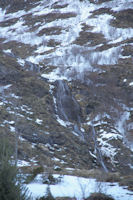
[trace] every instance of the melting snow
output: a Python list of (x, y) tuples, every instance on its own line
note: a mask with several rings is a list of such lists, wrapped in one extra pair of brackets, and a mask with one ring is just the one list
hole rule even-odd
[(22, 160), (18, 160), (17, 163), (18, 168), (19, 167), (30, 166), (30, 163), (26, 161)]
[(43, 74), (41, 75), (42, 77), (47, 79), (51, 82), (55, 82), (56, 80), (69, 80), (69, 78), (67, 79), (67, 77), (61, 75), (58, 68), (57, 69), (53, 71), (48, 74)]
[(0, 102), (0, 106), (4, 105), (4, 103), (2, 102)]
[[(101, 52), (93, 52), (94, 47), (88, 46), (85, 51), (89, 53), (84, 53), (85, 48), (80, 52), (75, 54), (72, 49), (73, 49), (73, 43), (79, 35), (84, 23), (92, 27), (89, 31), (93, 33), (102, 33), (103, 35), (110, 44), (117, 43), (128, 38), (131, 38), (133, 34), (133, 28), (127, 28), (125, 29), (113, 27), (110, 25), (110, 21), (114, 17), (108, 14), (104, 14), (98, 15), (94, 17), (90, 17), (92, 14), (92, 12), (100, 8), (109, 8), (119, 10), (124, 9), (128, 7), (132, 7), (132, 2), (128, 0), (128, 5), (125, 0), (121, 0), (121, 3), (117, 3), (117, 1), (112, 2), (106, 2), (101, 4), (97, 4), (89, 3), (88, 1), (80, 2), (76, 0), (71, 1), (71, 3), (67, 0), (62, 1), (58, 4), (69, 4), (61, 9), (53, 9), (52, 5), (57, 1), (53, 0), (49, 2), (42, 1), (35, 7), (27, 11), (21, 10), (17, 12), (13, 13), (6, 13), (6, 10), (0, 12), (1, 21), (12, 20), (10, 19), (16, 18), (17, 20), (15, 23), (9, 26), (3, 27), (0, 28), (0, 34), (2, 38), (5, 38), (5, 41), (16, 41), (31, 45), (32, 46), (36, 45), (36, 48), (33, 54), (26, 58), (26, 60), (36, 64), (43, 62), (47, 59), (49, 59), (50, 63), (58, 68), (54, 71), (53, 71), (48, 74), (43, 74), (42, 76), (52, 81), (59, 79), (68, 79), (73, 71), (80, 72), (74, 75), (75, 77), (80, 79), (85, 78), (81, 75), (84, 70), (90, 71), (94, 69), (95, 62), (100, 65), (116, 64), (118, 60), (121, 55), (120, 47), (113, 47)], [(35, 22), (34, 26), (39, 26), (33, 33), (25, 20), (24, 21), (24, 17), (27, 13), (32, 17), (45, 15), (51, 13), (57, 13), (57, 12), (62, 14), (65, 13), (72, 13), (76, 16), (60, 19), (53, 19), (49, 22), (45, 22), (45, 18), (41, 23)], [(60, 27), (63, 29), (59, 35), (49, 35), (43, 34), (42, 36), (38, 36), (38, 33), (45, 28), (50, 27)], [(60, 45), (55, 48), (47, 46), (47, 42), (51, 39), (61, 43)], [(25, 60), (18, 58), (18, 61), (20, 65), (24, 66)], [(79, 45), (77, 49), (82, 49)], [(6, 51), (9, 53), (9, 50)], [(91, 48), (91, 52), (89, 52)], [(89, 39), (88, 42), (89, 45)]]
[(114, 158), (117, 153), (117, 149), (112, 146), (112, 145), (108, 143), (108, 139), (107, 141), (102, 138), (99, 137), (97, 140), (99, 143), (100, 148), (102, 155), (106, 156), (110, 158), (112, 164), (116, 163), (115, 162)]
[[(99, 192), (98, 189), (99, 182), (98, 182), (94, 179), (84, 178), (66, 175), (61, 178), (61, 182), (55, 185), (50, 185), (50, 189), (53, 196), (56, 197), (76, 197), (77, 200), (81, 200), (85, 197), (87, 197), (93, 192)], [(102, 191), (103, 192), (109, 195), (112, 195), (115, 199), (116, 200), (131, 200), (133, 193), (133, 192), (129, 191), (118, 185), (118, 183), (113, 183), (113, 185), (109, 183), (102, 182), (101, 184), (100, 182), (100, 187)], [(46, 191), (47, 185), (41, 183), (42, 179), (40, 176), (38, 176), (35, 181), (27, 185), (30, 192), (32, 192), (34, 199), (41, 196), (45, 196), (44, 195)], [(54, 175), (55, 178), (59, 177), (59, 175)]]
[(17, 62), (22, 66), (26, 65), (25, 64), (25, 61), (23, 59), (19, 58), (18, 57)]
[(37, 118), (35, 122), (40, 125), (42, 124), (43, 120), (38, 119)]
[(4, 53), (11, 54), (12, 53), (11, 49), (6, 49), (8, 50), (3, 50)]
[(52, 160), (57, 162), (61, 162), (59, 161), (61, 160), (55, 157), (53, 157)]
[(20, 99), (20, 97), (16, 95), (15, 95), (13, 92), (10, 96), (17, 99)]
[(15, 127), (11, 126), (10, 125), (10, 130), (11, 132), (15, 132)]
[(123, 82), (127, 82), (127, 79), (124, 79)]
[(25, 105), (23, 105), (20, 107), (21, 111), (22, 111), (30, 115), (34, 114), (32, 113), (34, 112), (30, 111), (32, 109)]
[(133, 86), (133, 82), (131, 82), (130, 81), (129, 86)]
[(5, 90), (11, 87), (13, 85), (10, 84), (5, 86), (0, 86), (0, 93), (1, 93)]
[(61, 126), (67, 127), (71, 125), (73, 124), (67, 121), (65, 121), (59, 118), (58, 114), (56, 117), (57, 117), (57, 120)]
[(123, 137), (119, 134), (115, 133), (111, 132), (113, 133), (107, 133), (106, 131), (104, 132), (101, 134), (100, 133), (100, 137), (102, 137), (104, 139), (112, 140), (113, 139), (117, 139), (115, 140), (119, 139), (122, 139)]
[(4, 124), (8, 124), (12, 125), (15, 124), (15, 121), (12, 121), (4, 120), (3, 124), (4, 122)]

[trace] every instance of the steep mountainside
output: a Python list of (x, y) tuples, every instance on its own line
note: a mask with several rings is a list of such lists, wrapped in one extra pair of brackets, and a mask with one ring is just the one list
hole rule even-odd
[(133, 172), (133, 0), (110, 0), (106, 1), (102, 0), (93, 1), (65, 0), (60, 1), (56, 0), (11, 0), (4, 1), (0, 0), (0, 5), (0, 135), (7, 135), (14, 147), (18, 136), (18, 166), (25, 162), (27, 166), (33, 166), (39, 165), (56, 169), (62, 170), (66, 168), (83, 169), (100, 169), (106, 172), (117, 172), (128, 175)]

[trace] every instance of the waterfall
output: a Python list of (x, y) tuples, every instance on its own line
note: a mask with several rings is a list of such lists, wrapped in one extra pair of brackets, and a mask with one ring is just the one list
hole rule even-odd
[(66, 82), (62, 80), (58, 80), (57, 82), (56, 80), (56, 91), (55, 95), (56, 101), (56, 110), (57, 114), (62, 120), (70, 122), (73, 122), (72, 127), (73, 131), (79, 135), (81, 140), (85, 141), (84, 140), (84, 134), (80, 129), (80, 124), (82, 120), (82, 117), (80, 105), (77, 102), (73, 95), (72, 95), (70, 90)]
[(93, 125), (94, 124), (91, 124), (92, 132), (92, 139), (93, 137), (95, 152), (96, 150), (98, 160), (101, 165), (106, 173), (108, 172), (108, 170), (103, 160), (102, 154), (100, 149), (99, 148), (96, 138), (96, 134), (95, 129)]
[(56, 95), (55, 93), (56, 101), (57, 113), (62, 120), (69, 121), (73, 121), (79, 123), (80, 123), (81, 119), (81, 110), (79, 105), (71, 93), (71, 92), (66, 82), (62, 80), (58, 80), (57, 82), (56, 80)]

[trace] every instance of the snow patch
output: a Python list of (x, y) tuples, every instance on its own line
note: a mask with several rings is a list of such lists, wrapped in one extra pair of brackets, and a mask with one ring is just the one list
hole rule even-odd
[[(133, 194), (131, 191), (129, 191), (123, 187), (119, 186), (118, 183), (113, 183), (113, 185), (110, 185), (110, 183), (101, 182), (101, 183), (98, 182), (94, 179), (85, 178), (67, 175), (64, 175), (61, 179), (61, 180), (62, 181), (55, 185), (50, 185), (50, 189), (52, 194), (55, 198), (58, 197), (74, 197), (78, 200), (81, 200), (88, 197), (91, 193), (95, 192), (99, 192), (98, 190), (98, 186), (100, 183), (100, 187), (102, 191), (109, 195), (113, 195), (111, 196), (114, 197), (115, 200), (131, 200), (131, 198)], [(38, 197), (44, 196), (46, 192), (47, 185), (46, 184), (42, 184), (42, 180), (41, 176), (37, 176), (36, 180), (34, 180), (34, 182), (27, 185), (30, 192), (32, 192), (33, 197), (34, 199)], [(59, 175), (54, 175), (55, 178), (59, 178), (61, 176)]]
[(43, 120), (39, 119), (35, 119), (37, 120), (35, 122), (40, 125), (42, 124)]
[(7, 54), (11, 54), (12, 53), (11, 49), (7, 49), (2, 51)]
[(127, 82), (127, 79), (124, 79), (123, 82)]
[(2, 102), (0, 102), (0, 106), (4, 105), (4, 103)]
[(13, 85), (11, 84), (7, 84), (9, 85), (1, 86), (0, 87), (0, 93), (1, 93), (5, 90), (11, 87)]
[(17, 163), (17, 167), (19, 167), (30, 166), (30, 163), (26, 161), (22, 160), (18, 160)]
[(15, 127), (11, 126), (10, 125), (10, 130), (11, 132), (15, 132)]
[(67, 127), (71, 125), (72, 125), (72, 123), (67, 121), (65, 121), (61, 119), (60, 119), (58, 115), (56, 115), (57, 119), (57, 120), (61, 126)]
[(49, 82), (55, 82), (57, 80), (70, 80), (66, 78), (68, 77), (62, 76), (61, 75), (58, 68), (57, 69), (53, 71), (48, 74), (43, 74), (40, 76), (49, 80)]
[(133, 86), (133, 82), (130, 82), (129, 85), (130, 86), (132, 87)]
[(15, 123), (15, 121), (12, 121), (4, 120), (3, 123), (6, 124), (14, 125)]
[(18, 96), (13, 93), (9, 95), (12, 96), (10, 97), (17, 99), (18, 99), (22, 98)]
[(17, 62), (22, 66), (26, 65), (25, 64), (25, 61), (23, 59), (19, 58), (18, 57)]

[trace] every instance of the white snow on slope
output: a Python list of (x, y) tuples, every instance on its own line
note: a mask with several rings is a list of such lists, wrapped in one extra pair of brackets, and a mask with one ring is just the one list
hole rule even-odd
[[(50, 1), (46, 1), (42, 0), (38, 5), (33, 8), (29, 10), (21, 10), (17, 12), (13, 13), (6, 13), (6, 10), (0, 10), (1, 17), (1, 21), (11, 20), (15, 18), (19, 20), (8, 26), (0, 26), (0, 37), (5, 38), (5, 42), (10, 41), (15, 41), (34, 46), (36, 45), (36, 48), (29, 57), (26, 58), (27, 61), (30, 61), (36, 64), (43, 63), (48, 59), (49, 65), (53, 65), (57, 67), (58, 73), (54, 71), (56, 74), (55, 80), (62, 76), (62, 79), (72, 76), (79, 79), (85, 78), (82, 75), (78, 76), (72, 72), (74, 71), (81, 74), (85, 71), (89, 71), (93, 70), (95, 64), (102, 65), (116, 64), (121, 54), (120, 48), (116, 47), (110, 48), (105, 51), (95, 52), (89, 50), (93, 46), (89, 46), (89, 38), (87, 45), (86, 52), (73, 52), (73, 43), (79, 35), (83, 27), (83, 24), (90, 26), (89, 32), (96, 33), (102, 33), (107, 42), (112, 44), (124, 40), (133, 36), (133, 29), (131, 28), (122, 29), (113, 27), (110, 24), (110, 20), (113, 19), (113, 16), (106, 14), (101, 14), (91, 18), (92, 12), (100, 8), (114, 8), (118, 10), (125, 9), (132, 6), (132, 2), (133, 1), (129, 0), (127, 5), (126, 0), (122, 0), (118, 3), (117, 1), (105, 2), (101, 4), (96, 4), (90, 3), (86, 1), (81, 2), (77, 0), (70, 1), (68, 0), (64, 0), (60, 2), (56, 2), (55, 0)], [(36, 17), (45, 15), (51, 13), (72, 13), (76, 16), (62, 19), (53, 19), (49, 22), (45, 21), (45, 16), (43, 21), (40, 22), (36, 21), (30, 27), (24, 17), (26, 15), (31, 15), (32, 17)], [(49, 28), (52, 27), (61, 27), (61, 33), (58, 35), (49, 35), (43, 34), (42, 36), (38, 36), (38, 33), (45, 28)], [(55, 48), (48, 47), (47, 42), (51, 39), (61, 43), (60, 45)], [(69, 4), (61, 9), (54, 9), (53, 4), (55, 3), (61, 5)], [(53, 80), (53, 75), (51, 71), (49, 74), (45, 74), (42, 76), (48, 76), (48, 78)], [(35, 31), (31, 31), (31, 28), (37, 25), (41, 24)], [(23, 66), (24, 61), (18, 60)], [(78, 49), (81, 48), (79, 44)]]
[(101, 14), (100, 16), (99, 14), (96, 18), (88, 19), (87, 24), (88, 22), (88, 25), (94, 26), (93, 30), (91, 31), (94, 32), (102, 33), (109, 42), (109, 44), (113, 44), (119, 42), (120, 42), (127, 39), (127, 38), (131, 38), (133, 35), (133, 29), (131, 28), (120, 28), (112, 27), (110, 24), (111, 19), (114, 19), (114, 17), (108, 14)]
[(37, 118), (35, 122), (40, 125), (42, 124), (43, 120)]
[[(109, 145), (108, 140), (103, 140), (105, 139), (99, 136), (100, 137), (96, 140), (100, 143), (99, 144), (102, 155), (107, 157), (111, 159), (110, 160), (113, 166), (116, 162), (114, 158), (117, 153), (117, 149), (113, 147), (114, 146), (110, 144)], [(106, 134), (108, 134), (107, 132)]]
[[(65, 175), (61, 180), (61, 182), (55, 185), (50, 185), (50, 189), (53, 196), (56, 197), (76, 197), (77, 200), (83, 200), (84, 197), (88, 197), (92, 192), (99, 192), (99, 182), (95, 182), (97, 181), (94, 179), (84, 178), (72, 176)], [(127, 190), (122, 187), (119, 186), (118, 183), (113, 183), (113, 185), (110, 185), (110, 183), (101, 182), (100, 185), (101, 191), (109, 195), (112, 195), (115, 199), (116, 200), (131, 200), (133, 196), (133, 192)], [(30, 192), (32, 192), (34, 199), (37, 197), (44, 196), (46, 191), (47, 186), (46, 184), (42, 184), (42, 179), (39, 174), (35, 182), (28, 184), (28, 188)], [(54, 177), (59, 177), (59, 175), (54, 175)]]

